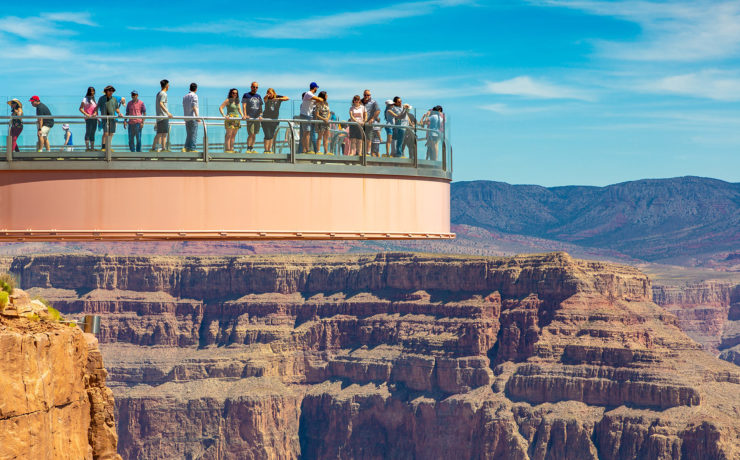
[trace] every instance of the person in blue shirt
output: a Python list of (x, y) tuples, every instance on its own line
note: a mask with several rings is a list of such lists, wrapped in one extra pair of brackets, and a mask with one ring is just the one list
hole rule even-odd
[(250, 92), (243, 93), (242, 102), (242, 111), (247, 122), (247, 126), (248, 136), (246, 153), (257, 153), (254, 149), (256, 135), (260, 130), (260, 120), (262, 119), (263, 105), (263, 99), (257, 92), (259, 86), (257, 82), (252, 82)]
[(63, 145), (65, 151), (72, 151), (73, 141), (73, 136), (70, 130), (70, 129), (69, 125), (65, 123), (62, 127), (64, 134), (64, 141)]

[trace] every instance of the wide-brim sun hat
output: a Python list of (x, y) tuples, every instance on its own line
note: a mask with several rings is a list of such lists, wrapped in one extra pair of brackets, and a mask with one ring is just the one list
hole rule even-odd
[(20, 107), (22, 108), (22, 104), (21, 101), (16, 98), (7, 101), (8, 106), (9, 105), (12, 105), (12, 102), (16, 102), (19, 106)]

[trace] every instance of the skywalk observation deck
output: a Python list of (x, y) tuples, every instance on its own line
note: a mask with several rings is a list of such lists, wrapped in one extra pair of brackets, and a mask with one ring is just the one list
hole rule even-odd
[[(251, 154), (246, 152), (245, 120), (236, 140), (235, 153), (224, 152), (224, 117), (199, 117), (196, 151), (184, 151), (185, 121), (196, 118), (176, 117), (170, 119), (168, 151), (150, 152), (156, 117), (144, 117), (142, 152), (130, 152), (128, 135), (119, 116), (114, 140), (100, 151), (102, 130), (96, 133), (96, 151), (86, 151), (84, 141), (85, 117), (54, 115), (50, 151), (37, 152), (37, 116), (22, 116), (24, 129), (18, 140), (18, 151), (14, 151), (9, 130), (11, 117), (0, 117), (0, 127), (7, 127), (7, 142), (0, 146), (0, 241), (74, 240), (200, 240), (293, 239), (434, 239), (455, 238), (450, 231), (450, 187), (453, 153), (444, 130), (431, 130), (418, 126), (375, 125), (381, 128), (380, 157), (361, 150), (353, 155), (348, 129), (352, 122), (329, 124), (329, 155), (301, 152), (299, 119), (262, 120), (277, 123), (273, 153), (265, 153), (261, 131)], [(392, 129), (396, 139), (403, 133), (403, 156), (385, 157), (386, 128)], [(63, 146), (62, 125), (66, 123), (73, 134), (74, 146)]]

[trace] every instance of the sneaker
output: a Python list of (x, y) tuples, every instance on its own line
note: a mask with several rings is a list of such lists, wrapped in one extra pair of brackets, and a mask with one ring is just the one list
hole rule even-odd
[(182, 147), (181, 152), (189, 152), (189, 150), (185, 148), (183, 148)]
[(38, 149), (37, 152), (38, 153), (42, 152), (43, 150), (42, 149)]
[(334, 153), (332, 152), (327, 152), (324, 154), (328, 155), (332, 155), (333, 157)]

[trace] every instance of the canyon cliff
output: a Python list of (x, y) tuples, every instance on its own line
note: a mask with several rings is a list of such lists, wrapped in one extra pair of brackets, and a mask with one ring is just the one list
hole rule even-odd
[(94, 313), (102, 316), (100, 340), (116, 402), (120, 454), (127, 459), (203, 458), (224, 459), (263, 458), (395, 458), (630, 459), (634, 458), (733, 459), (740, 457), (740, 368), (712, 357), (677, 327), (679, 318), (652, 302), (654, 294), (648, 277), (632, 267), (573, 259), (565, 253), (503, 258), (392, 254), (325, 256), (169, 257), (54, 256), (15, 257), (9, 265), (22, 287), (47, 298), (66, 314)]
[(653, 300), (677, 316), (679, 325), (689, 336), (704, 346), (707, 351), (740, 366), (740, 281), (732, 277), (727, 280), (712, 280), (690, 281), (676, 283), (669, 280), (657, 280), (653, 286)]
[(105, 386), (106, 373), (97, 341), (91, 334), (84, 334), (79, 328), (46, 321), (33, 320), (23, 317), (0, 316), (0, 430), (0, 459), (88, 459), (113, 460), (122, 458), (116, 453), (117, 438), (115, 429), (113, 396), (111, 390)]

